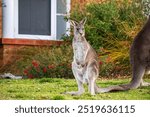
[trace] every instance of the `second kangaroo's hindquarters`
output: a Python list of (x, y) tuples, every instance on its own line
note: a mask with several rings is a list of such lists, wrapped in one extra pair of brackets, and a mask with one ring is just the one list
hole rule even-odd
[(145, 86), (145, 84), (150, 85), (150, 83), (146, 83), (142, 81), (144, 80), (142, 79), (145, 73), (149, 73), (148, 72), (150, 69), (150, 16), (147, 22), (142, 29), (135, 38), (131, 47), (130, 54), (130, 60), (132, 67), (132, 78), (131, 85), (132, 83), (131, 89), (134, 88), (138, 88), (140, 85)]
[(150, 73), (150, 15), (149, 18), (147, 22), (142, 29), (137, 35), (134, 40), (131, 46), (130, 53), (130, 62), (132, 66), (132, 79), (130, 83), (128, 84), (121, 85), (117, 86), (111, 86), (107, 88), (103, 89), (105, 90), (105, 92), (121, 90), (126, 90), (135, 89), (139, 87), (140, 86), (150, 86), (150, 83), (144, 82), (142, 78), (143, 78), (144, 74), (146, 74)]

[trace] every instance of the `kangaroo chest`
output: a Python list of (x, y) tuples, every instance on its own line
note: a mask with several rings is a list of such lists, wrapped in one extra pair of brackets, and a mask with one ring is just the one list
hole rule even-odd
[(73, 46), (74, 52), (74, 60), (75, 60), (77, 64), (84, 64), (87, 54), (88, 50), (88, 45), (86, 43), (80, 42), (74, 42)]

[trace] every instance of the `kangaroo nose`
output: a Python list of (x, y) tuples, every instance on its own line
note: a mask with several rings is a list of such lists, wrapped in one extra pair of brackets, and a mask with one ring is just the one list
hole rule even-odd
[(79, 31), (79, 28), (77, 28), (77, 31)]

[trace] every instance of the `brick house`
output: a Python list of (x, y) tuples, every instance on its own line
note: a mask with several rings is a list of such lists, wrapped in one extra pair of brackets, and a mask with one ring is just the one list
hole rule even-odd
[(71, 4), (71, 0), (0, 0), (1, 3), (0, 8), (0, 65), (6, 62), (11, 56), (15, 50), (22, 46), (32, 46), (60, 44), (61, 43), (60, 39), (63, 34), (69, 34), (69, 31), (68, 31), (70, 27), (69, 23), (64, 20), (64, 17), (69, 13)]

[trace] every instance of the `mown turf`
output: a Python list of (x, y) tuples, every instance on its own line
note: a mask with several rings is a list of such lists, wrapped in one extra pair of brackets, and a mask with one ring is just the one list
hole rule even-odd
[[(150, 98), (150, 87), (141, 87), (137, 89), (128, 91), (118, 92), (104, 93), (93, 96), (90, 95), (87, 90), (87, 86), (85, 85), (86, 92), (83, 95), (79, 96), (73, 96), (62, 94), (61, 93), (63, 92), (77, 90), (77, 85), (75, 80), (69, 79), (46, 78), (41, 78), (43, 79), (35, 79), (29, 80), (31, 79), (16, 80), (0, 79), (0, 99), (3, 100), (12, 100), (10, 99), (17, 100), (22, 100), (20, 99), (27, 100), (149, 100)], [(125, 79), (118, 79), (116, 80), (99, 80), (98, 79), (97, 84), (102, 87), (108, 87), (106, 86), (121, 84), (129, 82), (129, 80)], [(150, 79), (147, 79), (145, 80), (150, 82)]]

